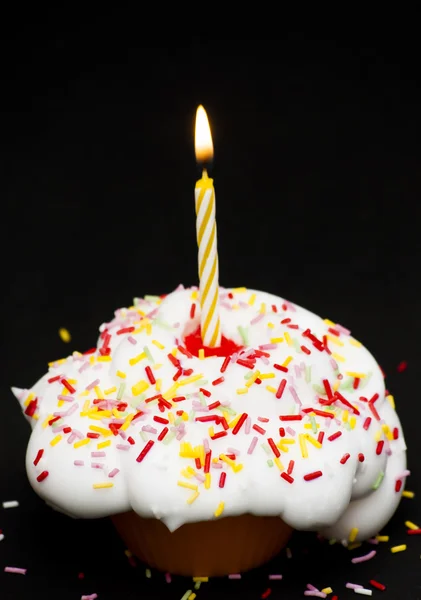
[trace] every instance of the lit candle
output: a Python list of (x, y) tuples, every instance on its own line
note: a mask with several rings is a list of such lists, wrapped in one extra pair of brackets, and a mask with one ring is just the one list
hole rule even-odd
[[(201, 310), (201, 334), (203, 345), (210, 347), (219, 346), (221, 340), (219, 310), (219, 298), (217, 241), (215, 211), (215, 192), (212, 179), (208, 177), (206, 168), (204, 166), (201, 180), (196, 181), (195, 193), (197, 218), (196, 223), (198, 251), (199, 281), (199, 295)], [(213, 157), (213, 144), (207, 115), (203, 106), (199, 106), (196, 113), (195, 144), (196, 159), (199, 164), (206, 165)]]

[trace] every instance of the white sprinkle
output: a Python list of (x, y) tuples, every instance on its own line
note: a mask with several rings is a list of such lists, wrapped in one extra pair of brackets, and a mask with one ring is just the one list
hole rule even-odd
[(15, 508), (19, 506), (19, 502), (15, 500), (11, 501), (6, 501), (2, 503), (2, 505), (4, 509)]
[(353, 591), (356, 593), (362, 595), (368, 596), (372, 596), (372, 590), (367, 589), (363, 588), (358, 588)]
[(3, 541), (5, 536), (3, 535), (5, 534), (0, 534), (0, 541)]

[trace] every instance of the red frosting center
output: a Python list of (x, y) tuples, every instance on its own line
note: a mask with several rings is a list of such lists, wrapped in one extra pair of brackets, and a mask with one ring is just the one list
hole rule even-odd
[(243, 347), (236, 344), (233, 340), (229, 339), (222, 335), (220, 346), (212, 348), (203, 345), (200, 326), (196, 330), (184, 338), (184, 343), (187, 350), (192, 354), (197, 357), (199, 356), (199, 350), (203, 348), (205, 357), (214, 356), (225, 357), (230, 356), (234, 353), (240, 351)]

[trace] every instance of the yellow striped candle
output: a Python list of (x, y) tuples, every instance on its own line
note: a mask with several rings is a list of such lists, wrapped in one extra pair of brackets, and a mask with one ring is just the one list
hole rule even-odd
[[(201, 310), (201, 335), (204, 346), (212, 347), (219, 346), (221, 338), (219, 312), (218, 258), (215, 211), (215, 192), (212, 179), (208, 177), (206, 169), (204, 167), (201, 179), (196, 182), (195, 193), (197, 218), (196, 222), (198, 253), (199, 279), (199, 295)], [(203, 106), (199, 106), (196, 114), (195, 143), (196, 159), (199, 164), (207, 164), (213, 157), (213, 144), (207, 115)]]

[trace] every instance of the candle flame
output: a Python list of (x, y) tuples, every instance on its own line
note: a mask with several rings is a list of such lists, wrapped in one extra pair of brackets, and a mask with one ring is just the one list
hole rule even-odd
[(213, 157), (213, 143), (207, 114), (203, 106), (201, 104), (197, 109), (196, 115), (195, 136), (195, 149), (196, 159), (198, 163), (205, 163), (211, 161)]

